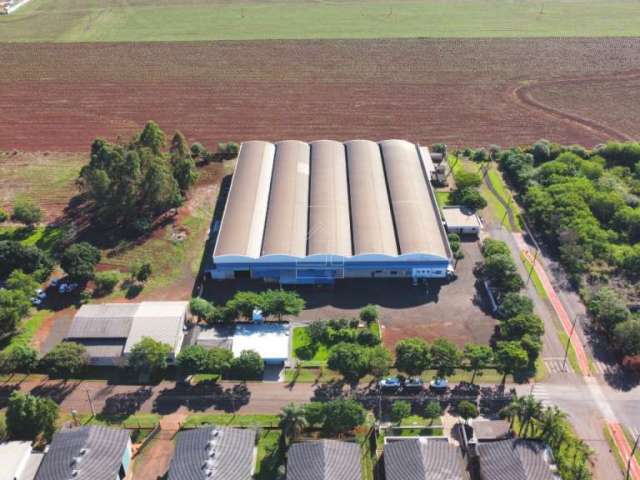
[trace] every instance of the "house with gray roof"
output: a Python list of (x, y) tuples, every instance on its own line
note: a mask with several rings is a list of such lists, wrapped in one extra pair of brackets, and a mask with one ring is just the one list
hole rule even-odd
[(384, 451), (384, 467), (386, 480), (467, 480), (468, 477), (460, 448), (451, 444), (445, 439), (431, 439), (423, 437), (392, 441), (385, 444)]
[(333, 440), (320, 440), (293, 444), (289, 449), (288, 454), (286, 480), (361, 480), (360, 448), (358, 444)]
[(551, 470), (552, 458), (550, 452), (542, 442), (522, 439), (503, 440), (486, 442), (480, 442), (477, 447), (477, 451), (479, 458), (480, 476), (481, 480), (556, 480), (560, 478)]
[(38, 470), (34, 480), (116, 480), (125, 478), (131, 459), (131, 439), (127, 430), (98, 426), (85, 426), (61, 430), (55, 434)]
[(187, 314), (188, 302), (178, 301), (165, 302), (113, 303), (83, 305), (76, 314), (65, 339), (84, 345), (89, 355), (91, 364), (99, 366), (123, 366), (132, 347), (144, 337), (149, 337), (170, 345), (172, 349), (169, 361), (173, 361), (180, 351), (184, 338), (184, 326)]
[(168, 480), (251, 480), (255, 465), (255, 444), (256, 432), (251, 429), (244, 429), (210, 426), (180, 432), (177, 439), (175, 451), (168, 474)]

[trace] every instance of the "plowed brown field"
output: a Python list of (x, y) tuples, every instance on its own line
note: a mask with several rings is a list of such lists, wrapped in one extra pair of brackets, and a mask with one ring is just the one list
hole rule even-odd
[[(598, 128), (600, 122), (625, 135), (637, 134), (638, 122), (630, 118), (638, 111), (628, 106), (625, 90), (634, 86), (624, 76), (640, 67), (640, 39), (409, 40), (295, 41), (117, 44), (0, 44), (3, 72), (0, 78), (0, 149), (69, 151), (86, 150), (95, 136), (128, 136), (149, 119), (155, 119), (168, 131), (178, 127), (190, 138), (209, 144), (225, 140), (301, 138), (307, 140), (330, 137), (335, 139), (399, 137), (426, 143), (442, 141), (452, 144), (485, 145), (491, 143), (506, 145), (529, 142), (544, 136), (562, 142), (592, 145), (612, 136), (611, 131)], [(586, 76), (607, 79), (599, 83), (562, 84), (570, 93), (557, 102), (551, 93), (546, 96), (560, 111), (576, 114), (574, 118), (552, 113), (533, 103), (523, 102), (522, 88), (528, 89), (527, 95), (534, 96), (545, 85), (536, 82), (565, 79), (579, 79)], [(589, 117), (597, 124), (581, 123), (593, 107), (621, 114)], [(610, 89), (617, 92), (614, 96), (602, 98)]]

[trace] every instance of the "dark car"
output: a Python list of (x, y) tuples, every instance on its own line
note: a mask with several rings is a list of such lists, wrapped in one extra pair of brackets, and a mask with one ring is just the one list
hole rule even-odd
[(422, 392), (424, 385), (423, 381), (419, 377), (414, 377), (406, 380), (405, 381), (402, 388), (403, 392), (413, 394)]
[(378, 385), (382, 393), (394, 393), (399, 390), (402, 385), (401, 380), (397, 377), (386, 377), (378, 382)]

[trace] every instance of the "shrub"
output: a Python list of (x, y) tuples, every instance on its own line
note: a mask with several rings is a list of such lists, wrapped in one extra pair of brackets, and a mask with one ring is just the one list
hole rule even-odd
[(433, 420), (438, 418), (442, 416), (443, 410), (439, 402), (435, 401), (429, 401), (424, 408), (424, 416), (429, 419)]
[(372, 304), (369, 304), (362, 308), (359, 314), (360, 320), (367, 324), (377, 321), (379, 316), (378, 307)]
[(476, 418), (479, 414), (477, 406), (473, 403), (465, 400), (462, 400), (457, 404), (455, 409), (456, 413), (466, 421), (470, 419)]
[(362, 330), (357, 333), (357, 342), (362, 345), (368, 346), (372, 346), (376, 345), (380, 343), (379, 337), (369, 330)]
[(95, 274), (94, 280), (96, 287), (97, 292), (101, 294), (108, 294), (112, 292), (120, 280), (120, 273), (114, 269), (110, 271), (99, 272)]
[(405, 418), (411, 415), (411, 404), (407, 401), (396, 401), (392, 403), (391, 413), (391, 417), (394, 422), (401, 422)]
[(25, 198), (17, 198), (15, 202), (12, 215), (12, 219), (28, 226), (31, 226), (39, 222), (43, 219), (43, 213), (39, 206), (34, 203), (31, 199)]
[(41, 359), (41, 368), (51, 377), (56, 378), (58, 377), (67, 378), (81, 374), (89, 366), (89, 357), (84, 346), (74, 342), (63, 342), (56, 346)]
[(230, 369), (233, 377), (243, 380), (258, 380), (262, 378), (264, 371), (264, 361), (258, 353), (252, 350), (243, 350), (238, 357), (232, 359), (230, 363)]

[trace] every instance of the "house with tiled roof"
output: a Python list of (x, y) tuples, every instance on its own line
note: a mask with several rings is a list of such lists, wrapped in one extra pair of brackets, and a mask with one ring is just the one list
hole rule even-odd
[(421, 437), (402, 440), (391, 441), (385, 444), (383, 457), (385, 476), (386, 480), (467, 480), (468, 477), (460, 448), (448, 442), (448, 439)]
[(289, 449), (288, 454), (286, 480), (361, 480), (360, 447), (357, 443), (353, 443), (334, 440), (319, 440), (293, 444)]
[(553, 461), (550, 450), (542, 442), (523, 439), (509, 439), (505, 440), (482, 442), (478, 443), (477, 452), (479, 459), (480, 480), (559, 480), (559, 476), (553, 470)]

